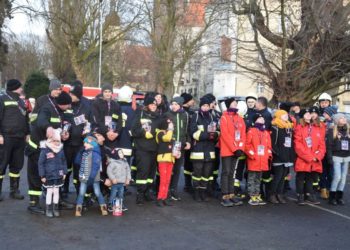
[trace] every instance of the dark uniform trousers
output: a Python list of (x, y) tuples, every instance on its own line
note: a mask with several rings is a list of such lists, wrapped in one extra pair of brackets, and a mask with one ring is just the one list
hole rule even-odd
[(67, 170), (68, 170), (65, 181), (64, 186), (64, 192), (68, 193), (69, 191), (70, 176), (72, 172), (73, 174), (73, 183), (75, 187), (77, 194), (79, 193), (79, 173), (80, 165), (74, 163), (77, 156), (77, 155), (82, 147), (80, 146), (65, 145), (64, 148), (65, 155), (67, 163)]
[(156, 159), (157, 155), (157, 152), (149, 151), (145, 151), (137, 150), (135, 155), (136, 159), (137, 171), (136, 176), (137, 192), (141, 194), (144, 193), (149, 190), (149, 189), (152, 185), (154, 181), (157, 167), (157, 163)]
[(33, 152), (28, 155), (27, 173), (29, 190), (28, 188), (28, 194), (30, 197), (30, 202), (33, 202), (38, 201), (42, 193), (42, 183), (39, 175), (38, 168), (38, 162), (40, 154), (40, 151), (36, 152)]
[(25, 139), (23, 138), (18, 138), (8, 137), (4, 136), (4, 145), (2, 145), (1, 165), (0, 170), (1, 168), (0, 174), (0, 178), (4, 176), (6, 172), (7, 166), (9, 166), (9, 177), (14, 178), (19, 178), (20, 176), (20, 171), (22, 170), (24, 162), (24, 157)]
[(213, 169), (213, 161), (193, 161), (193, 171), (192, 175), (193, 187), (197, 189), (199, 188), (203, 189), (207, 189)]

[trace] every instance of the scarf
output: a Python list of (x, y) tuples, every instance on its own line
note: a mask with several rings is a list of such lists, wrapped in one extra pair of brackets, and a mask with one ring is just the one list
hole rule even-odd
[(56, 152), (56, 154), (62, 150), (63, 146), (63, 145), (61, 142), (58, 146), (54, 144), (52, 140), (51, 139), (47, 139), (45, 144), (47, 148), (51, 149), (55, 154)]
[(279, 128), (284, 129), (288, 129), (293, 128), (293, 123), (289, 121), (285, 121), (281, 119), (276, 117), (276, 118), (273, 119), (272, 124), (273, 125), (278, 127)]
[(226, 110), (230, 113), (237, 113), (238, 111), (238, 109), (236, 108), (229, 108)]
[(266, 124), (256, 123), (255, 122), (254, 127), (261, 131), (265, 131), (265, 125)]

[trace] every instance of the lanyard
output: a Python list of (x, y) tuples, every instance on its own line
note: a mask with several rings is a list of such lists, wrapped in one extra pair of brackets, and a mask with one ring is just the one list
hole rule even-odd
[(20, 104), (20, 100), (17, 100), (17, 101), (5, 92), (5, 94), (10, 100), (15, 101), (18, 103), (18, 107), (21, 112), (25, 112), (26, 110), (22, 108)]
[(308, 137), (310, 137), (312, 132), (312, 125), (309, 125), (308, 130)]
[(110, 101), (107, 101), (108, 111), (108, 115), (110, 115), (111, 104)]
[(73, 109), (73, 115), (75, 116), (79, 114), (82, 104), (80, 102), (80, 104), (77, 111), (75, 113)]
[(53, 107), (55, 111), (60, 119), (61, 128), (62, 126), (63, 128), (62, 118), (55, 105), (52, 101), (50, 97), (49, 100), (50, 103)]

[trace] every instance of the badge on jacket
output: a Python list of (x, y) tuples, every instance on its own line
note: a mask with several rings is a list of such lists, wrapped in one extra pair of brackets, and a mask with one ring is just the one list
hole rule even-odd
[(54, 153), (50, 152), (46, 154), (46, 158), (49, 159), (55, 158), (54, 157)]

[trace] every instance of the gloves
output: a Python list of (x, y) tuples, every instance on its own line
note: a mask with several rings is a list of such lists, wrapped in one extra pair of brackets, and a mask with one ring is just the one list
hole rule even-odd
[(234, 156), (238, 158), (244, 155), (244, 152), (241, 150), (237, 150), (234, 152)]

